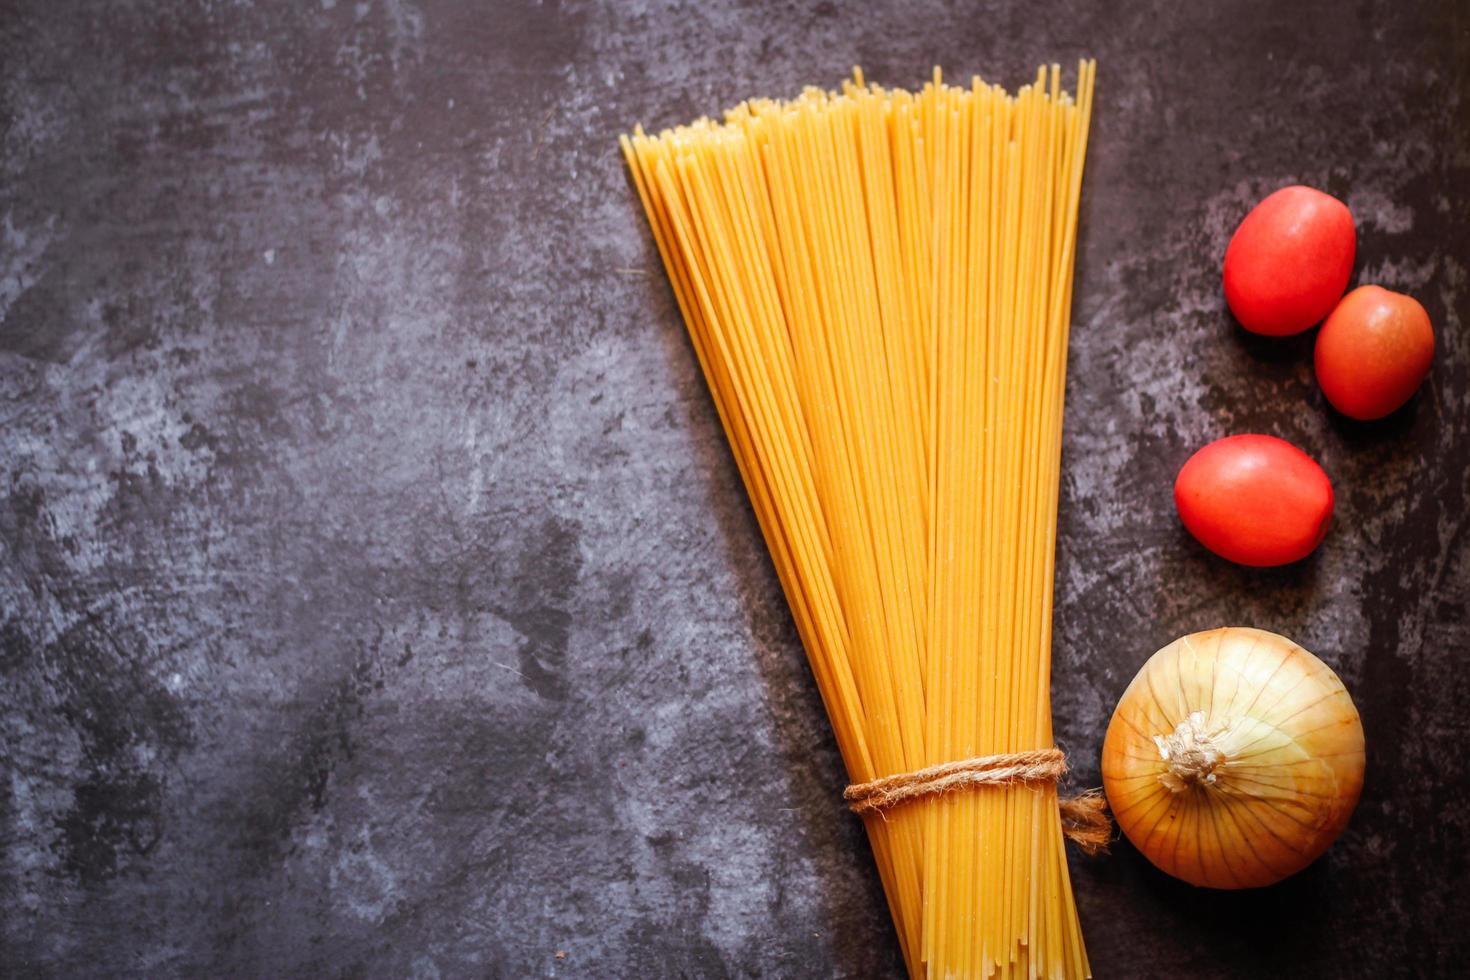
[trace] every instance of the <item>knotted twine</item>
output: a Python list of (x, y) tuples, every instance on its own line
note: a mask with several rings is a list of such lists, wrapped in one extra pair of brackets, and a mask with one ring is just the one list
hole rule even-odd
[[(929, 767), (848, 786), (844, 793), (850, 809), (856, 814), (882, 813), (890, 808), (918, 799), (965, 788), (1056, 783), (1067, 770), (1064, 754), (1057, 748), (978, 757)], [(1105, 850), (1111, 838), (1112, 828), (1105, 799), (1099, 790), (1092, 789), (1059, 802), (1064, 834), (1090, 856)]]

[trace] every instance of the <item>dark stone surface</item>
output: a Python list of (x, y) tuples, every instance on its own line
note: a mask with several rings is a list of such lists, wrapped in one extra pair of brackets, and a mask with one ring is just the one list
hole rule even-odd
[[(1288, 633), (1338, 668), (1361, 707), (1370, 751), (1365, 795), (1349, 830), (1323, 861), (1279, 888), (1245, 894), (1205, 894), (1162, 877), (1129, 848), (1073, 868), (1095, 970), (1101, 977), (1422, 976), (1450, 973), (1470, 955), (1467, 867), (1470, 429), (1470, 10), (1461, 2), (1030, 4), (909, 3), (859, 16), (834, 3), (414, 3), (407, 1), (0, 4), (0, 749), (0, 973), (12, 976), (898, 976), (897, 951), (861, 831), (836, 800), (843, 776), (802, 656), (613, 141), (633, 123), (668, 124), (740, 99), (838, 81), (856, 61), (883, 83), (918, 85), (933, 63), (1018, 84), (1041, 60), (1099, 57), (1100, 83), (1080, 245), (1059, 554), (1055, 696), (1058, 736), (1089, 783), (1111, 704), (1149, 653), (1181, 633), (1229, 622)], [(1440, 347), (1430, 382), (1409, 407), (1380, 425), (1355, 425), (1327, 411), (1312, 378), (1309, 341), (1255, 341), (1233, 326), (1219, 295), (1218, 264), (1232, 226), (1257, 197), (1298, 180), (1347, 199), (1360, 222), (1358, 278), (1414, 293), (1431, 313)], [(1309, 449), (1336, 481), (1337, 526), (1302, 565), (1268, 573), (1227, 567), (1191, 543), (1171, 509), (1171, 476), (1195, 446), (1240, 430), (1276, 433)]]

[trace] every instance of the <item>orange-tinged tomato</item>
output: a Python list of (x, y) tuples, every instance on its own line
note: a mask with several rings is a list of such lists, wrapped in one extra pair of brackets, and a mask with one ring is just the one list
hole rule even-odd
[(1259, 335), (1282, 336), (1298, 333), (1316, 324), (1332, 310), (1348, 284), (1355, 256), (1356, 244), (1354, 220), (1346, 204), (1320, 191), (1299, 185), (1281, 189), (1264, 198), (1242, 221), (1228, 245), (1223, 266), (1224, 291), (1231, 310), (1244, 328)]
[(1379, 419), (1391, 413), (1408, 401), (1428, 374), (1435, 347), (1433, 329), (1424, 307), (1411, 297), (1373, 285), (1364, 285), (1346, 295), (1327, 318), (1316, 340), (1315, 367), (1318, 381), (1329, 402), (1341, 413), (1359, 420)]
[(1272, 436), (1251, 434), (1222, 438), (1200, 449), (1186, 463), (1175, 480), (1175, 501), (1182, 521), (1193, 536), (1214, 553), (1235, 563), (1260, 567), (1282, 565), (1302, 559), (1320, 545), (1330, 523), (1335, 498), (1331, 482), (1317, 463), (1290, 443)]

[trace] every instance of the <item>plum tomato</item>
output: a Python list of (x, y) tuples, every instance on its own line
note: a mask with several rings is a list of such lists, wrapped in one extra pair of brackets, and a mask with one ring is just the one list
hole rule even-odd
[(1379, 419), (1391, 413), (1408, 401), (1428, 374), (1436, 343), (1430, 320), (1422, 305), (1413, 298), (1375, 285), (1364, 285), (1344, 296), (1328, 317), (1316, 339), (1315, 366), (1318, 381), (1328, 401), (1343, 414), (1359, 420)]
[(1241, 222), (1227, 247), (1223, 268), (1224, 291), (1229, 307), (1245, 330), (1269, 336), (1284, 336), (1302, 332), (1325, 318), (1343, 294), (1350, 277), (1356, 250), (1355, 225), (1348, 207), (1332, 196), (1308, 187), (1297, 185), (1279, 189), (1262, 200)]
[(1316, 462), (1290, 443), (1272, 436), (1249, 434), (1222, 438), (1198, 450), (1179, 471), (1174, 490), (1176, 506), (1186, 528), (1203, 546), (1223, 558), (1244, 565), (1260, 567), (1282, 565), (1305, 558), (1323, 541), (1333, 513), (1334, 495), (1330, 480)]

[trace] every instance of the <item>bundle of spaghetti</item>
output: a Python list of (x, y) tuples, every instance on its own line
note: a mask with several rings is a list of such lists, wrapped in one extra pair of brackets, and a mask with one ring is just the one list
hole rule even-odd
[[(851, 780), (857, 783), (974, 757), (1052, 748), (1050, 680), (1052, 599), (1066, 355), (1077, 217), (1095, 65), (1079, 64), (1076, 97), (1063, 93), (1055, 64), (1014, 94), (974, 77), (967, 87), (944, 84), (938, 68), (919, 94), (867, 84), (859, 69), (838, 93), (809, 89), (791, 101), (751, 100), (724, 114), (649, 136), (640, 129), (620, 140), (687, 328), (794, 617)], [(1089, 973), (1068, 873), (1055, 782), (976, 787), (917, 799), (863, 816), (909, 973), (915, 977), (1082, 977)]]

